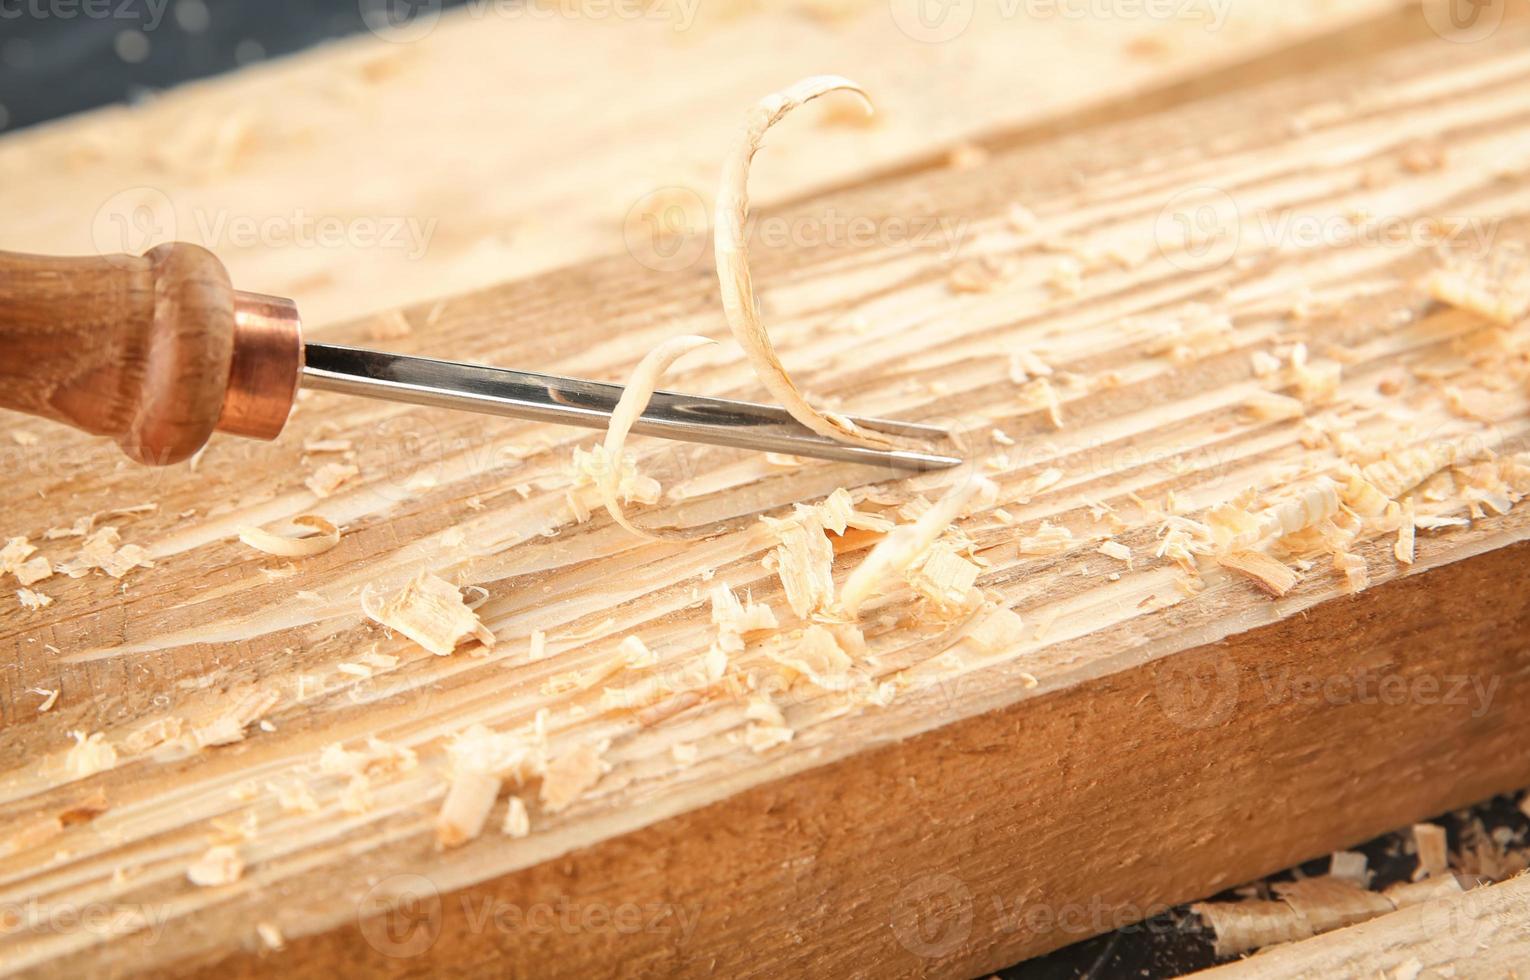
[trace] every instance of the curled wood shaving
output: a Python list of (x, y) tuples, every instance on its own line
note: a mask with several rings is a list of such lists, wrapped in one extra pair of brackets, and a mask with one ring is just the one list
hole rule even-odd
[(980, 495), (988, 496), (997, 492), (995, 485), (986, 479), (976, 478), (952, 488), (912, 524), (897, 527), (875, 546), (850, 575), (843, 587), (837, 608), (848, 616), (855, 617), (863, 603), (873, 595), (885, 579), (908, 569), (961, 514), (971, 500)]
[(1238, 550), (1217, 557), (1217, 562), (1224, 567), (1247, 578), (1270, 596), (1279, 598), (1289, 592), (1299, 580), (1297, 573), (1280, 561), (1265, 553), (1251, 550)]
[(379, 603), (366, 592), (362, 597), (362, 609), (368, 617), (406, 636), (436, 656), (449, 656), (467, 636), (474, 636), (487, 648), (493, 648), (495, 638), (466, 604), (459, 589), (443, 579), (427, 572), (418, 575), (391, 599)]
[(674, 533), (658, 532), (636, 526), (625, 516), (620, 498), (622, 486), (621, 474), (625, 440), (631, 428), (646, 408), (662, 376), (679, 357), (714, 342), (706, 337), (688, 335), (668, 339), (644, 356), (631, 374), (611, 415), (602, 448), (607, 465), (596, 484), (607, 512), (617, 524), (637, 536), (648, 538), (673, 537)]
[(1326, 876), (1274, 884), (1275, 893), (1307, 921), (1315, 933), (1321, 933), (1355, 924), (1395, 911), (1395, 906), (1383, 896), (1356, 886), (1353, 882)]
[(807, 402), (788, 375), (760, 319), (748, 264), (748, 180), (751, 162), (762, 143), (766, 131), (799, 105), (834, 91), (847, 91), (859, 97), (869, 114), (873, 110), (867, 94), (855, 83), (837, 76), (813, 76), (761, 100), (749, 113), (742, 137), (726, 160), (715, 208), (714, 249), (722, 302), (731, 331), (763, 385), (793, 418), (822, 436), (873, 448), (886, 448), (892, 444), (885, 438), (857, 429), (848, 420), (822, 413)]
[(193, 884), (204, 887), (220, 886), (234, 883), (240, 879), (244, 870), (244, 863), (237, 850), (232, 845), (216, 845), (210, 848), (187, 869), (187, 877)]
[(313, 529), (316, 533), (299, 539), (282, 536), (254, 527), (243, 527), (238, 534), (239, 540), (249, 546), (270, 555), (295, 558), (314, 556), (328, 551), (338, 545), (340, 538), (340, 530), (324, 518), (314, 515), (302, 515), (292, 519), (292, 524)]

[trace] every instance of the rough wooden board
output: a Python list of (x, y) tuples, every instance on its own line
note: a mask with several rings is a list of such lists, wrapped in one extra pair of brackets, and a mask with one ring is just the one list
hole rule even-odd
[[(1143, 88), (1395, 5), (1399, 0), (1242, 0), (1226, 5), (1188, 0), (1167, 20), (1132, 13), (1085, 19), (1016, 6), (956, 5), (953, 19), (977, 12), (965, 30), (941, 44), (915, 40), (897, 26), (917, 8), (913, 0), (776, 5), (660, 0), (637, 5), (646, 16), (517, 15), (520, 4), (479, 2), (445, 16), (431, 33), (408, 44), (367, 36), (179, 90), (141, 106), (110, 109), (0, 138), (0, 249), (61, 254), (144, 250), (172, 237), (209, 246), (227, 262), (239, 287), (296, 298), (309, 324), (322, 324), (482, 287), (623, 250), (627, 230), (641, 255), (650, 256), (648, 210), (705, 220), (724, 153), (748, 104), (800, 76), (831, 71), (857, 78), (875, 94), (882, 111), (869, 127), (817, 111), (769, 151), (754, 189), (757, 202), (778, 201), (937, 151), (943, 144)], [(1223, 10), (1212, 31), (1199, 15)]]
[(1521, 876), (1509, 881), (1471, 891), (1457, 898), (1429, 902), (1305, 941), (1276, 946), (1244, 960), (1195, 974), (1205, 980), (1281, 980), (1285, 978), (1320, 977), (1336, 980), (1370, 980), (1379, 976), (1438, 980), (1442, 978), (1512, 978), (1522, 974), (1530, 960), (1530, 876)]
[[(1181, 901), (1530, 780), (1523, 758), (1525, 509), (1421, 538), (1414, 575), (1400, 577), (1387, 537), (1364, 545), (1376, 586), (1352, 599), (1323, 565), (1279, 603), (1208, 567), (1205, 592), (1185, 597), (1174, 568), (1151, 558), (1157, 520), (1129, 502), (1174, 491), (1191, 514), (1251, 486), (1278, 487), (1335, 459), (1300, 445), (1296, 424), (1251, 421), (1237, 407), (1256, 390), (1248, 355), (1301, 328), (1360, 351), (1340, 391), (1360, 435), (1398, 434), (1397, 400), (1373, 396), (1379, 377), (1397, 372), (1420, 436), (1480, 431), (1405, 367), (1452, 364), (1452, 341), (1483, 351), (1482, 323), (1424, 300), (1412, 282), (1437, 259), (1421, 249), (1252, 248), (1253, 261), (1187, 272), (1151, 250), (1162, 202), (1187, 180), (1342, 215), (1385, 192), (1409, 214), (1521, 215), (1525, 195), (1498, 175), (1523, 161), (1530, 65), (1517, 24), (1466, 60), (1435, 42), (1148, 117), (1017, 143), (974, 172), (923, 170), (843, 190), (779, 216), (811, 226), (825, 212), (905, 217), (920, 200), (977, 230), (963, 257), (1000, 254), (1017, 265), (989, 294), (950, 294), (949, 260), (912, 248), (759, 249), (757, 279), (789, 364), (857, 410), (947, 420), (979, 438), (997, 424), (1021, 442), (1000, 478), (1010, 498), (1054, 460), (1065, 480), (1012, 510), (1019, 532), (986, 515), (965, 524), (992, 565), (981, 581), (1031, 624), (1014, 649), (961, 666), (939, 659), (942, 643), (905, 626), (873, 636), (887, 675), (906, 667), (908, 684), (890, 708), (872, 712), (803, 691), (786, 705), (797, 739), (760, 757), (729, 740), (744, 724), (739, 704), (721, 699), (650, 730), (592, 710), (596, 699), (541, 696), (548, 676), (603, 661), (629, 631), (677, 665), (706, 648), (705, 573), (782, 605), (751, 530), (687, 546), (637, 544), (600, 519), (540, 537), (566, 506), (556, 478), (578, 433), (322, 397), (304, 401), (290, 441), (271, 447), (220, 441), (193, 472), (128, 470), (96, 443), (26, 423), (43, 446), (15, 456), (16, 530), (32, 534), (89, 512), (152, 498), (159, 512), (120, 519), (126, 540), (149, 546), (159, 564), (124, 579), (48, 580), (56, 604), (39, 615), (10, 611), (0, 748), (15, 764), (0, 783), (6, 826), (21, 826), (101, 789), (111, 810), (0, 863), (0, 902), (120, 902), (172, 916), (160, 933), (98, 945), (78, 930), (12, 936), (4, 962), (17, 971), (156, 968), (426, 971), (434, 958), (384, 955), (411, 933), (355, 923), (414, 874), (442, 895), (441, 937), (428, 951), (445, 969), (584, 973), (622, 961), (701, 973), (714, 967), (975, 973)], [(618, 378), (659, 336), (722, 330), (704, 275), (642, 276), (615, 258), (408, 313), (418, 328), (397, 346)], [(433, 851), (429, 820), (442, 792), (436, 738), (476, 720), (512, 728), (547, 706), (558, 747), (611, 736), (613, 770), (580, 805), (559, 816), (533, 811), (533, 835), (517, 842), (494, 834), (443, 856)], [(244, 684), (278, 692), (273, 731), (174, 764), (136, 758), (88, 780), (60, 786), (43, 775), (76, 727), (122, 735), (164, 712), (201, 721)], [(493, 658), (431, 658), (359, 621), (358, 590), (401, 582), (422, 565), (490, 590), (484, 618), (504, 641)], [(758, 459), (644, 443), (642, 466), (688, 494), (737, 487), (673, 509), (679, 517), (738, 514), (866, 479), (850, 468), (769, 469)], [(379, 789), (379, 809), (364, 818), (338, 814), (334, 781), (309, 777), (324, 812), (287, 815), (262, 791), (251, 807), (228, 796), (231, 786), (296, 773), (327, 742), (371, 733), (420, 747), (422, 768)], [(532, 934), (466, 915), (461, 897), (533, 905), (569, 899), (583, 912), (632, 903), (703, 916), (689, 934), (581, 926)], [(1174, 311), (1195, 297), (1235, 314), (1235, 349), (1182, 365), (1149, 353), (1119, 323), (1125, 314)], [(351, 527), (340, 547), (274, 582), (231, 534), (236, 525), (313, 510)], [(1149, 248), (1140, 264), (1090, 273), (1076, 298), (1048, 287), (1058, 256), (1006, 230), (1009, 204), (1026, 202), (1065, 238)], [(1111, 502), (1128, 520), (1137, 565), (1123, 571), (1085, 546), (1049, 559), (1020, 558), (1013, 541), (1045, 518), (1096, 531), (1084, 497)], [(221, 815), (261, 814), (240, 885), (197, 891), (182, 879)], [(1066, 394), (1061, 432), (1008, 381), (1005, 353), (1043, 347), (1054, 365), (1095, 381)], [(1350, 671), (1398, 676), (1417, 696), (1400, 705), (1277, 695), (1281, 677), (1339, 678)], [(304, 436), (355, 438), (364, 475), (325, 502), (302, 490)], [(949, 881), (970, 890), (973, 920), (948, 949), (916, 912)], [(723, 350), (674, 379), (686, 390), (752, 395), (747, 371)], [(1444, 135), (1452, 150), (1448, 168), (1414, 175), (1391, 166), (1408, 140)], [(373, 642), (406, 658), (397, 670), (365, 684), (335, 670)], [(1018, 902), (1085, 912), (1082, 926), (1005, 930)], [(1414, 683), (1460, 676), (1492, 685), (1490, 696), (1439, 704)], [(1493, 425), (1513, 447), (1528, 423), (1523, 388), (1510, 386)], [(289, 959), (260, 956), (253, 925), (274, 920), (290, 938)], [(1309, 325), (1286, 316), (1303, 282), (1331, 304)], [(523, 637), (547, 628), (555, 658), (527, 665)], [(684, 770), (668, 754), (676, 741), (699, 742), (702, 761)], [(296, 673), (322, 678), (324, 696), (296, 698)], [(32, 687), (63, 690), (53, 710), (37, 716)], [(328, 333), (335, 339), (366, 338), (383, 319)], [(1523, 355), (1491, 346), (1495, 373)], [(439, 541), (455, 525), (467, 533), (455, 552)], [(1506, 222), (1503, 240), (1524, 240), (1524, 222)]]

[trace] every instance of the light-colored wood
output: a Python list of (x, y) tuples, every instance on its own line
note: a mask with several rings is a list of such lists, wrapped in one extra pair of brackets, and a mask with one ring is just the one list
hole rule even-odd
[(178, 243), (159, 246), (142, 256), (117, 255), (68, 258), (0, 252), (0, 407), (46, 417), (114, 440), (136, 461), (160, 466), (184, 461), (203, 446), (217, 424), (223, 407), (234, 349), (235, 294), (226, 271), (216, 257), (199, 246)]
[(481, 0), (442, 17), (431, 33), (405, 44), (366, 35), (178, 90), (155, 99), (0, 137), (0, 249), (50, 254), (133, 253), (176, 239), (203, 244), (225, 261), (238, 287), (294, 298), (313, 326), (459, 293), (625, 250), (626, 241), (647, 256), (654, 213), (699, 228), (744, 106), (804, 75), (833, 71), (864, 83), (881, 108), (870, 124), (828, 109), (793, 124), (798, 136), (775, 141), (752, 185), (756, 204), (766, 205), (936, 154), (959, 140), (1145, 89), (1398, 4), (1398, 0), (1246, 0), (1211, 4), (1189, 0), (1165, 20), (1128, 3), (1106, 18), (1079, 18), (1039, 4), (958, 4), (950, 12), (966, 29), (937, 44), (915, 39), (898, 26), (918, 13), (920, 0), (805, 0), (787, 5), (683, 0), (598, 5), (646, 15), (523, 13), (527, 5)]
[[(920, 166), (765, 215), (809, 232), (836, 215), (962, 221), (959, 254), (885, 241), (755, 247), (755, 282), (782, 356), (808, 389), (858, 412), (940, 421), (964, 433), (1013, 525), (989, 508), (961, 524), (987, 563), (979, 586), (1026, 618), (1024, 634), (986, 656), (913, 618), (906, 595), (870, 609), (866, 669), (897, 689), (884, 709), (800, 685), (780, 694), (794, 740), (760, 755), (743, 746), (744, 704), (715, 696), (648, 727), (587, 692), (543, 693), (553, 676), (607, 663), (624, 636), (640, 635), (667, 670), (691, 663), (712, 641), (705, 591), (721, 581), (787, 612), (753, 524), (688, 544), (638, 542), (600, 516), (575, 523), (564, 470), (580, 432), (318, 395), (299, 402), (291, 438), (274, 446), (215, 439), (198, 462), (147, 481), (90, 440), (22, 422), (9, 529), (33, 537), (95, 511), (152, 554), (155, 568), (38, 583), (52, 607), (1, 613), (9, 646), (0, 694), (0, 821), (20, 829), (67, 811), (73, 824), (0, 860), (3, 907), (128, 908), (157, 924), (106, 942), (81, 929), (35, 928), (6, 936), (3, 963), (18, 973), (130, 972), (593, 975), (611, 973), (973, 975), (1530, 781), (1525, 650), (1530, 523), (1525, 506), (1419, 536), (1412, 566), (1396, 561), (1392, 533), (1359, 543), (1372, 585), (1355, 596), (1325, 561), (1277, 601), (1208, 562), (1197, 591), (1156, 551), (1164, 505), (1193, 518), (1251, 488), (1268, 495), (1340, 465), (1335, 443), (1243, 410), (1265, 390), (1250, 357), (1305, 337), (1316, 363), (1345, 358), (1331, 414), (1363, 445), (1459, 438), (1519, 452), (1529, 424), (1522, 325), (1503, 331), (1425, 297), (1416, 281), (1440, 262), (1432, 247), (1260, 239), (1260, 213), (1494, 220), (1495, 248), (1527, 241), (1526, 192), (1510, 179), (1530, 146), (1530, 57), (1518, 22), (1462, 55), (1408, 16), (1386, 21), (1266, 63), (1267, 84), (1142, 112), (1125, 107), (1056, 131), (1018, 135), (973, 169)], [(397, 348), (616, 379), (660, 339), (687, 332), (725, 336), (712, 282), (688, 271), (659, 276), (621, 256), (322, 332), (342, 343), (392, 331)], [(469, 725), (528, 726), (543, 708), (555, 754), (608, 739), (609, 772), (567, 811), (546, 812), (529, 786), (531, 835), (501, 835), (502, 799), (482, 839), (439, 853), (431, 825), (445, 790), (441, 739)], [(877, 500), (933, 495), (965, 472), (901, 481), (843, 466), (780, 467), (754, 456), (643, 441), (632, 448), (671, 494), (661, 518), (694, 524), (744, 517), (878, 479)], [(362, 618), (360, 591), (398, 587), (422, 568), (489, 591), (479, 611), (500, 640), (491, 656), (432, 657)], [(275, 698), (243, 741), (174, 760), (124, 756), (114, 769), (69, 783), (57, 775), (73, 729), (114, 741), (167, 714), (199, 726), (262, 694)], [(1160, 216), (1179, 190), (1212, 186), (1247, 206), (1239, 259), (1198, 265), (1154, 238)], [(420, 767), (378, 786), (370, 813), (343, 813), (340, 781), (315, 769), (322, 746), (374, 734), (419, 750)], [(233, 541), (235, 529), (305, 513), (347, 526), (339, 548), (286, 567)], [(1176, 360), (1144, 322), (1206, 315), (1197, 302), (1232, 317), (1227, 350)], [(680, 389), (746, 398), (757, 393), (746, 365), (720, 344), (668, 380)], [(236, 845), (248, 867), (238, 884), (198, 889), (185, 869), (253, 813), (259, 824)], [(1006, 365), (1016, 350), (1034, 350), (1057, 370), (1062, 428)], [(303, 483), (330, 456), (303, 442), (351, 440), (357, 476), (320, 500)], [(1046, 558), (1017, 550), (1045, 519), (1074, 529), (1078, 546)], [(952, 290), (953, 268), (984, 259), (1002, 271), (987, 293)], [(365, 680), (339, 669), (373, 646), (403, 660)], [(298, 779), (315, 795), (318, 813), (286, 812), (276, 791)], [(753, 647), (733, 659), (734, 677), (780, 682)], [(1058, 263), (1096, 251), (1125, 260), (1091, 265), (1073, 290)], [(840, 577), (872, 541), (861, 533), (838, 540)], [(1130, 566), (1096, 552), (1107, 533), (1133, 550)], [(1413, 166), (1417, 145), (1447, 147), (1444, 166)], [(1013, 204), (1036, 212), (1043, 232), (1016, 231)], [(260, 923), (287, 935), (284, 953), (262, 950)], [(546, 630), (549, 659), (527, 661), (532, 631)], [(1394, 678), (1372, 696), (1352, 678)], [(56, 559), (73, 553), (68, 538), (43, 543)], [(104, 512), (154, 502), (149, 514)]]
[(1371, 921), (1300, 942), (1273, 947), (1245, 960), (1193, 974), (1203, 980), (1276, 980), (1317, 977), (1333, 980), (1372, 980), (1377, 977), (1407, 977), (1424, 980), (1452, 977), (1464, 980), (1502, 980), (1522, 975), (1530, 958), (1530, 876), (1521, 876), (1510, 881), (1400, 910)]

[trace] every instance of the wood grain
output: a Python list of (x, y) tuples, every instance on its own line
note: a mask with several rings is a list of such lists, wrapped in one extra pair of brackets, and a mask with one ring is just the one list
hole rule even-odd
[[(1334, 469), (1358, 446), (1453, 440), (1512, 456), (1526, 447), (1525, 334), (1431, 301), (1417, 282), (1443, 260), (1433, 242), (1362, 244), (1274, 232), (1280, 218), (1488, 221), (1496, 249), (1525, 242), (1530, 58), (1517, 20), (1462, 55), (1408, 16), (1292, 53), (1259, 84), (1216, 97), (1205, 88), (1004, 141), (977, 167), (919, 166), (773, 211), (753, 250), (755, 281), (784, 360), (808, 389), (856, 412), (938, 421), (961, 433), (1001, 498), (961, 525), (986, 565), (978, 584), (1028, 623), (1009, 648), (979, 656), (898, 596), (869, 611), (867, 670), (898, 694), (884, 709), (800, 686), (777, 692), (796, 737), (766, 754), (747, 749), (743, 703), (715, 697), (652, 726), (602, 708), (600, 692), (543, 693), (552, 676), (606, 662), (624, 636), (639, 634), (669, 671), (689, 663), (711, 644), (706, 590), (720, 581), (786, 609), (751, 517), (849, 485), (888, 509), (971, 473), (903, 480), (842, 466), (781, 467), (744, 454), (642, 441), (639, 464), (670, 491), (658, 518), (688, 524), (743, 518), (742, 526), (687, 545), (637, 542), (601, 517), (575, 522), (565, 467), (578, 432), (316, 395), (300, 402), (287, 439), (273, 446), (216, 439), (198, 461), (149, 480), (88, 440), (24, 422), (16, 430), (43, 441), (14, 453), (12, 533), (32, 536), (92, 512), (150, 551), (155, 568), (39, 583), (52, 607), (1, 612), (8, 668), (0, 682), (0, 820), (19, 829), (103, 795), (108, 809), (0, 860), (3, 908), (128, 908), (159, 924), (105, 941), (80, 927), (11, 930), (3, 963), (13, 972), (422, 973), (821, 973), (973, 975), (1530, 780), (1525, 756), (1526, 509), (1421, 534), (1411, 567), (1393, 558), (1393, 533), (1359, 542), (1372, 584), (1354, 596), (1326, 560), (1277, 601), (1211, 565), (1188, 574), (1154, 553), (1167, 511), (1194, 518), (1250, 489), (1267, 496)], [(617, 379), (662, 337), (724, 331), (707, 267), (659, 274), (622, 255), (323, 332), (323, 336)], [(544, 711), (554, 753), (607, 740), (610, 771), (575, 806), (554, 814), (532, 804), (530, 837), (486, 836), (439, 853), (430, 824), (444, 792), (442, 738), (477, 721), (509, 731)], [(396, 587), (423, 568), (489, 591), (480, 613), (500, 641), (490, 656), (431, 657), (361, 617), (360, 591)], [(134, 756), (84, 780), (58, 778), (69, 730), (101, 731), (111, 742), (166, 714), (198, 726), (261, 693), (276, 698), (243, 741), (176, 759)], [(1319, 438), (1300, 421), (1258, 419), (1244, 407), (1267, 389), (1250, 358), (1302, 341), (1344, 370), (1333, 399), (1308, 411), (1347, 439)], [(379, 786), (369, 813), (342, 812), (340, 781), (315, 769), (321, 747), (373, 734), (418, 749), (421, 766)], [(1232, 197), (1245, 217), (1230, 261), (1190, 261), (1154, 231), (1176, 194), (1210, 188)], [(340, 547), (287, 568), (233, 541), (234, 529), (305, 513), (346, 526)], [(757, 394), (747, 367), (722, 344), (671, 379), (679, 389), (745, 398)], [(841, 216), (870, 217), (874, 228), (960, 226), (955, 253), (885, 236), (803, 244)], [(236, 843), (248, 867), (237, 885), (194, 888), (185, 868), (252, 813), (259, 825)], [(1180, 358), (1162, 350), (1167, 319), (1197, 324), (1209, 312), (1230, 316), (1225, 348)], [(1008, 371), (1008, 355), (1024, 347), (1053, 365), (1063, 425)], [(321, 499), (302, 481), (331, 456), (303, 444), (350, 439), (358, 476)], [(1071, 527), (1078, 546), (1047, 558), (1018, 552), (1044, 519)], [(778, 683), (779, 673), (752, 647), (731, 664), (739, 682)], [(953, 291), (952, 270), (973, 261), (999, 271), (987, 292)], [(363, 679), (338, 668), (373, 647), (402, 661)], [(320, 809), (288, 813), (270, 787), (306, 784)], [(1068, 286), (1059, 261), (1116, 252)], [(838, 541), (840, 577), (872, 541), (862, 534)], [(1106, 534), (1132, 547), (1130, 567), (1095, 552)], [(1442, 166), (1411, 166), (1417, 145), (1446, 147)], [(256, 924), (279, 926), (287, 951), (263, 950)], [(546, 630), (551, 658), (528, 661), (531, 631)], [(1017, 230), (1012, 205), (1035, 211), (1043, 231)], [(150, 513), (106, 513), (139, 501), (158, 504)], [(68, 558), (74, 538), (43, 543)]]

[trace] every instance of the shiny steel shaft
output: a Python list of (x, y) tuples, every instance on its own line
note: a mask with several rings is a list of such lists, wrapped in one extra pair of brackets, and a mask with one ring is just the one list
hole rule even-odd
[[(623, 389), (615, 384), (308, 342), (301, 382), (303, 387), (379, 399), (599, 429), (605, 429)], [(656, 390), (645, 412), (631, 428), (634, 433), (676, 440), (891, 467), (915, 471), (948, 468), (962, 462), (954, 456), (898, 449), (885, 451), (845, 444), (820, 436), (800, 424), (778, 407)], [(948, 444), (949, 434), (940, 428), (886, 420), (853, 418), (856, 426), (905, 439)]]

